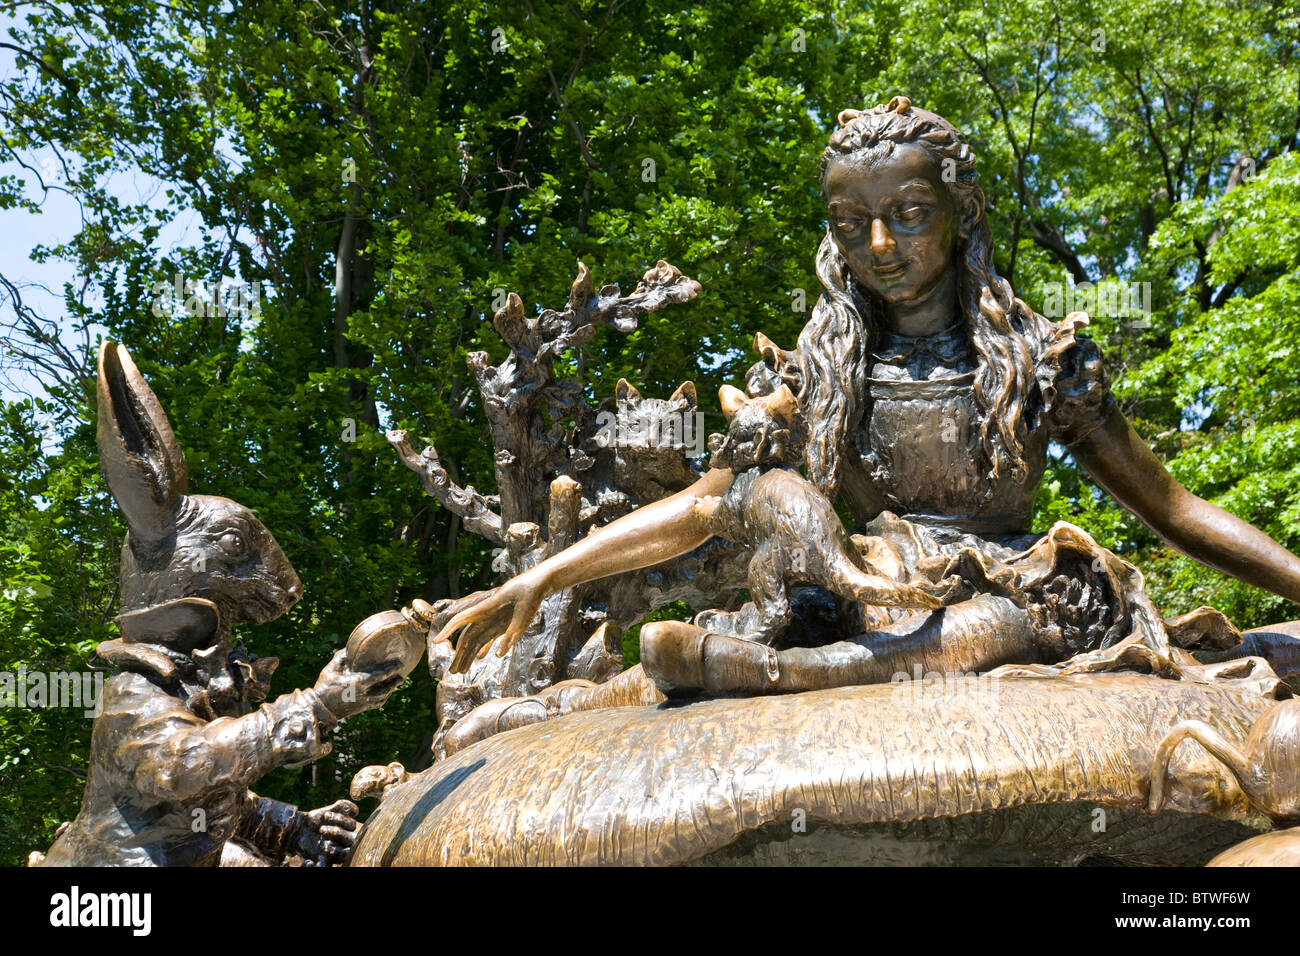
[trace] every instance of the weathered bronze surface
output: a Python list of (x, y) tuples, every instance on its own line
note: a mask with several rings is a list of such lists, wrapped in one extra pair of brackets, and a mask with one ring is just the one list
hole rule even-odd
[[(765, 828), (784, 835), (792, 850), (806, 837), (794, 824), (806, 818), (810, 828), (897, 824), (1057, 805), (1085, 836), (1068, 846), (1040, 848), (1059, 863), (1090, 856), (1131, 862), (1200, 863), (1267, 825), (1220, 763), (1194, 748), (1179, 748), (1170, 772), (1165, 814), (1145, 816), (1149, 773), (1169, 725), (1197, 718), (1228, 738), (1241, 739), (1273, 703), (1257, 694), (1215, 685), (1126, 673), (1060, 678), (963, 678), (931, 684), (918, 681), (736, 700), (722, 699), (647, 708), (619, 708), (575, 714), (501, 734), (466, 748), (392, 791), (364, 828), (352, 865), (559, 864), (672, 864), (704, 859)], [(1126, 827), (1093, 832), (1093, 807), (1128, 811)], [(1179, 835), (1171, 820), (1182, 819), (1197, 836), (1194, 842), (1150, 840), (1151, 832)], [(967, 835), (936, 833), (935, 838), (959, 843), (978, 838), (978, 829)]]
[(1150, 785), (1149, 808), (1153, 814), (1163, 808), (1166, 797), (1165, 784), (1172, 755), (1183, 740), (1194, 740), (1225, 765), (1235, 778), (1254, 807), (1268, 817), (1280, 819), (1300, 819), (1300, 739), (1300, 699), (1292, 698), (1270, 708), (1252, 727), (1243, 745), (1239, 746), (1202, 721), (1190, 720), (1179, 723), (1163, 740), (1158, 749)]
[[(400, 431), (388, 438), (428, 492), (499, 549), (495, 567), (509, 578), (495, 590), (382, 613), (361, 622), (314, 686), (263, 703), (276, 662), (231, 645), (233, 623), (271, 621), (299, 600), (302, 585), (272, 536), (243, 505), (187, 492), (186, 464), (160, 404), (122, 347), (106, 342), (99, 356), (100, 454), (110, 488), (130, 527), (122, 554), (122, 636), (98, 649), (120, 669), (106, 687), (81, 814), (59, 836), (45, 863), (152, 865), (285, 862), (368, 865), (497, 863), (994, 862), (1260, 863), (1294, 859), (1295, 829), (1300, 813), (1300, 708), (1300, 623), (1245, 634), (1211, 607), (1166, 622), (1147, 595), (1140, 571), (1069, 523), (1033, 532), (1032, 507), (1051, 441), (1062, 443), (1099, 484), (1178, 550), (1240, 579), (1300, 601), (1300, 560), (1262, 533), (1179, 486), (1119, 412), (1082, 312), (1053, 323), (1025, 304), (993, 269), (992, 237), (970, 147), (949, 123), (897, 96), (885, 106), (843, 112), (821, 162), (829, 222), (815, 261), (822, 293), (793, 351), (759, 335), (745, 389), (722, 388), (726, 433), (711, 436), (704, 466), (695, 385), (685, 382), (667, 399), (646, 398), (626, 380), (595, 410), (583, 403), (581, 383), (557, 378), (553, 362), (606, 324), (628, 333), (645, 313), (696, 297), (701, 285), (661, 260), (630, 295), (595, 286), (582, 263), (565, 308), (529, 317), (513, 292), (493, 322), (511, 353), (498, 367), (482, 352), (469, 356), (495, 445), (497, 494), (455, 484), (431, 447), (417, 454)], [(344, 800), (308, 814), (248, 790), (269, 769), (320, 757), (341, 719), (379, 705), (418, 661), (426, 645), (438, 690), (434, 767), (414, 776), (397, 763), (362, 770), (350, 795), (381, 802), (358, 836), (355, 805)], [(656, 609), (680, 599), (696, 616), (643, 625), (640, 666), (622, 670), (621, 635)], [(835, 504), (852, 511), (854, 532), (844, 529)]]
[[(1300, 601), (1300, 560), (1261, 532), (1181, 488), (1117, 410), (1097, 346), (1076, 335), (1089, 321), (1081, 312), (1054, 323), (1031, 310), (993, 270), (992, 237), (970, 147), (947, 121), (897, 96), (885, 106), (843, 112), (821, 162), (829, 225), (815, 262), (823, 292), (793, 351), (760, 336), (745, 391), (723, 389), (729, 433), (711, 438), (712, 466), (695, 480), (666, 453), (654, 459), (652, 487), (638, 461), (591, 468), (589, 427), (545, 444), (525, 432), (531, 413), (493, 424), (503, 497), (491, 500), (450, 484), (429, 450), (420, 461), (398, 435), (394, 442), (430, 492), (508, 547), (511, 578), (495, 590), (428, 607), (430, 666), (441, 680), (436, 767), (412, 778), (390, 766), (363, 789), (387, 795), (360, 841), (356, 863), (663, 863), (705, 860), (908, 859), (882, 847), (941, 834), (967, 848), (1014, 822), (1042, 858), (1202, 863), (1248, 831), (1294, 817), (1299, 756), (1290, 705), (1276, 703), (1300, 676), (1300, 630), (1285, 624), (1245, 638), (1213, 608), (1163, 621), (1133, 566), (1066, 522), (1033, 534), (1032, 505), (1052, 440), (1063, 444), (1099, 484), (1173, 546), (1215, 569)], [(516, 299), (495, 320), (512, 353), (500, 370), (471, 359), (496, 418), (519, 412), (523, 379), (552, 384), (547, 350), (581, 338), (595, 301), (583, 266), (567, 310), (526, 321)], [(669, 599), (672, 593), (699, 611), (693, 621), (657, 621), (641, 628), (641, 665), (611, 677), (572, 672), (564, 663)], [(999, 694), (928, 701), (892, 682), (917, 671), (952, 681), (996, 680)], [(1066, 838), (1090, 804), (1114, 809), (1123, 823), (1085, 848)], [(815, 842), (781, 838), (796, 810), (823, 825)], [(663, 263), (642, 288), (690, 283)], [(854, 513), (856, 534), (845, 534), (830, 504), (839, 500)], [(531, 506), (526, 526), (507, 513), (506, 494)], [(653, 587), (650, 574), (689, 578), (689, 588)], [(646, 400), (620, 382), (619, 414)], [(556, 458), (530, 472), (534, 444)], [(948, 862), (994, 857), (955, 851)], [(667, 404), (696, 399), (682, 387)]]
[[(329, 733), (344, 717), (376, 707), (419, 659), (419, 636), (405, 617), (390, 611), (358, 630), (369, 650), (355, 661), (344, 648), (328, 664), (314, 688), (294, 691), (263, 704), (278, 659), (254, 657), (230, 641), (234, 622), (264, 623), (287, 611), (302, 595), (299, 578), (269, 531), (243, 506), (226, 498), (188, 494), (185, 460), (163, 410), (124, 347), (106, 341), (98, 354), (99, 448), (104, 474), (129, 527), (121, 558), (121, 637), (100, 645), (98, 654), (119, 667), (103, 691), (103, 710), (93, 728), (89, 771), (81, 810), (44, 858), (44, 865), (197, 865), (279, 863), (290, 857), (319, 866), (346, 862), (356, 838), (356, 805), (344, 800), (311, 812), (255, 795), (248, 787), (275, 767), (310, 761), (330, 751)], [(395, 645), (409, 645), (415, 637), (414, 652), (393, 653)]]
[(1206, 866), (1221, 867), (1248, 866), (1300, 866), (1300, 826), (1258, 835), (1226, 850), (1208, 862)]

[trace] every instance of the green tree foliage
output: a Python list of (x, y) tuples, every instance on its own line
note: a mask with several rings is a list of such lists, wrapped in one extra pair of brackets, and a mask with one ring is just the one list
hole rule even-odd
[[(1215, 296), (1218, 304), (1202, 310), (1195, 285), (1170, 307), (1168, 343), (1124, 383), (1124, 393), (1136, 402), (1149, 395), (1198, 419), (1195, 427), (1172, 428), (1153, 437), (1173, 473), (1186, 487), (1261, 528), (1294, 552), (1300, 549), (1300, 156), (1290, 151), (1212, 203), (1184, 202), (1159, 226), (1152, 240), (1152, 257), (1171, 269), (1201, 267), (1197, 251), (1205, 249), (1206, 286), (1232, 292)], [(1145, 557), (1154, 594), (1165, 606), (1188, 609), (1204, 603), (1219, 607), (1240, 623), (1255, 625), (1297, 616), (1295, 605), (1208, 570), (1171, 550), (1151, 547)]]
[[(1229, 6), (1226, 0), (820, 3), (786, 0), (694, 5), (648, 0), (495, 4), (256, 0), (232, 6), (199, 0), (182, 4), (19, 4), (13, 13), (14, 68), (0, 84), (6, 176), (0, 176), (0, 208), (40, 209), (45, 187), (66, 191), (81, 207), (81, 229), (31, 256), (73, 264), (62, 315), (39, 316), (6, 277), (6, 367), (37, 376), (43, 398), (6, 404), (0, 436), (0, 668), (86, 669), (118, 610), (114, 577), (124, 528), (101, 481), (94, 444), (93, 351), (101, 334), (126, 342), (173, 419), (197, 491), (229, 495), (253, 508), (278, 537), (307, 587), (304, 601), (281, 620), (241, 635), (254, 651), (283, 658), (275, 688), (306, 685), (358, 621), (374, 611), (491, 585), (485, 545), (429, 500), (387, 447), (381, 430), (400, 427), (435, 443), (454, 477), (490, 488), (493, 462), (464, 355), (475, 348), (503, 354), (489, 321), (499, 290), (517, 290), (527, 304), (560, 305), (581, 257), (599, 282), (630, 283), (660, 257), (704, 283), (697, 301), (653, 315), (631, 336), (605, 330), (569, 360), (598, 399), (623, 375), (653, 396), (693, 378), (707, 410), (718, 385), (742, 377), (756, 329), (790, 348), (817, 293), (812, 258), (824, 224), (816, 162), (838, 111), (905, 93), (969, 131), (979, 157), (1003, 275), (1040, 311), (1056, 282), (1150, 282), (1152, 313), (1140, 321), (1101, 314), (1095, 319), (1125, 410), (1186, 485), (1299, 548), (1297, 375), (1297, 21), (1281, 2)], [(0, 862), (19, 862), (76, 811), (90, 730), (78, 712), (0, 710)], [(1168, 613), (1214, 602), (1246, 625), (1300, 615), (1300, 609), (1177, 557), (1095, 490), (1062, 453), (1040, 495), (1039, 521), (1070, 519), (1140, 563)], [(336, 798), (357, 766), (398, 759), (419, 767), (431, 733), (431, 682), (419, 673), (381, 711), (348, 722), (334, 755), (313, 769), (276, 772), (259, 791), (309, 806)], [(192, 282), (260, 283), (259, 308), (219, 311), (167, 293), (177, 275)], [(164, 186), (146, 202), (123, 184), (141, 174)], [(194, 224), (183, 242), (170, 237), (173, 222)]]

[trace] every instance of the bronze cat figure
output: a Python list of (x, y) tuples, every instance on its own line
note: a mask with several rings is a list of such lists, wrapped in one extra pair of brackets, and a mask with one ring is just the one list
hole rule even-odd
[(863, 607), (864, 625), (869, 629), (890, 620), (882, 607), (941, 608), (958, 582), (954, 579), (929, 588), (902, 585), (881, 574), (859, 554), (829, 500), (795, 469), (802, 433), (796, 397), (784, 383), (769, 394), (751, 399), (738, 389), (724, 385), (719, 394), (722, 408), (730, 423), (728, 435), (712, 437), (712, 467), (728, 468), (736, 474), (729, 490), (723, 496), (702, 498), (695, 507), (715, 534), (730, 540), (748, 540), (754, 548), (747, 581), (756, 614), (738, 635), (769, 645), (787, 629), (792, 617), (789, 589), (796, 585), (816, 585)]

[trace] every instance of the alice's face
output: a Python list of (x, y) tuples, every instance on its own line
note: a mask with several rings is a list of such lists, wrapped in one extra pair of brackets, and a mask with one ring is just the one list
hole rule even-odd
[(928, 298), (950, 274), (959, 217), (935, 161), (923, 147), (905, 143), (869, 167), (860, 161), (836, 159), (828, 166), (824, 184), (833, 239), (857, 280), (889, 304), (918, 303)]

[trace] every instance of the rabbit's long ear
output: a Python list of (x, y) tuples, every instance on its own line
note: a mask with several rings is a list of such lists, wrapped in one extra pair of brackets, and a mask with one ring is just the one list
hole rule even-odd
[(123, 513), (133, 536), (144, 542), (161, 540), (173, 529), (180, 498), (187, 490), (187, 471), (185, 461), (163, 409), (124, 347), (106, 340), (101, 347), (98, 362), (98, 418), (97, 435), (101, 464), (111, 493)]

